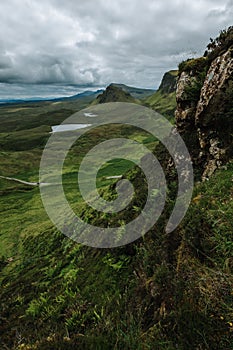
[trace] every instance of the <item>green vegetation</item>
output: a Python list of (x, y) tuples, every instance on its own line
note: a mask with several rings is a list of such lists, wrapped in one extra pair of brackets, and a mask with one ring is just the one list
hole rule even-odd
[(210, 38), (210, 42), (207, 47), (207, 50), (204, 55), (205, 55), (210, 62), (211, 62), (217, 57), (220, 55), (224, 54), (228, 49), (232, 47), (233, 43), (233, 26), (228, 27), (230, 28), (220, 31), (220, 32), (219, 36), (215, 39)]
[[(73, 242), (59, 232), (51, 223), (43, 207), (38, 187), (32, 187), (0, 179), (1, 234), (0, 261), (0, 328), (2, 349), (29, 350), (65, 350), (70, 349), (105, 350), (143, 350), (147, 349), (182, 350), (228, 350), (233, 349), (233, 233), (233, 161), (218, 170), (207, 182), (195, 184), (193, 198), (186, 217), (178, 228), (170, 234), (163, 232), (174, 206), (177, 188), (175, 170), (167, 167), (166, 161), (169, 157), (163, 148), (152, 135), (131, 126), (114, 124), (95, 128), (85, 133), (71, 149), (64, 163), (63, 174), (64, 191), (71, 206), (85, 221), (98, 225), (118, 226), (121, 235), (121, 225), (130, 221), (138, 216), (145, 204), (148, 190), (146, 180), (141, 170), (130, 162), (120, 159), (115, 159), (103, 165), (97, 175), (97, 187), (102, 197), (109, 201), (116, 197), (116, 180), (106, 178), (112, 175), (122, 175), (134, 185), (135, 193), (132, 201), (125, 210), (116, 215), (97, 212), (84, 203), (76, 186), (78, 167), (84, 155), (97, 144), (106, 140), (121, 136), (143, 143), (155, 153), (164, 168), (168, 183), (167, 200), (165, 208), (157, 224), (143, 237), (132, 244), (114, 249), (92, 249)], [(1, 175), (11, 176), (30, 181), (38, 181), (39, 162), (44, 144), (49, 137), (50, 127), (58, 124), (71, 114), (87, 106), (92, 100), (86, 99), (55, 104), (47, 102), (22, 106), (0, 107), (0, 147)], [(164, 93), (160, 90), (142, 102), (172, 119), (175, 106), (175, 93)], [(189, 99), (196, 99), (202, 79), (197, 80), (198, 86), (191, 86)], [(199, 69), (195, 61), (190, 64), (201, 74), (205, 68)], [(227, 110), (232, 116), (232, 104)], [(79, 122), (87, 121), (83, 115)]]
[(206, 71), (202, 71), (204, 72), (199, 72), (196, 77), (192, 79), (191, 84), (186, 86), (185, 89), (185, 95), (187, 100), (195, 103), (195, 104), (199, 101), (202, 87), (206, 77)]
[(156, 92), (151, 96), (145, 100), (143, 102), (144, 105), (151, 108), (159, 113), (160, 113), (166, 117), (171, 121), (174, 121), (174, 114), (176, 106), (176, 97), (175, 92), (169, 93), (164, 93), (159, 90)]
[[(0, 113), (1, 132), (0, 133), (0, 160), (1, 168), (0, 175), (7, 176), (16, 176), (21, 179), (31, 181), (38, 181), (38, 172), (41, 154), (51, 131), (51, 126), (58, 125), (69, 116), (79, 110), (88, 106), (94, 97), (86, 97), (85, 98), (67, 102), (42, 102), (1, 106)], [(0, 190), (10, 185), (2, 180), (0, 182)], [(80, 122), (86, 122), (85, 118)]]
[(203, 86), (209, 66), (209, 64), (208, 60), (204, 57), (200, 57), (200, 58), (193, 59), (189, 59), (180, 63), (179, 66), (179, 75), (183, 72), (185, 72), (189, 74), (191, 74), (191, 83), (185, 87), (185, 92), (186, 100), (193, 102), (195, 104), (199, 101), (201, 90)]
[(176, 70), (170, 70), (168, 73), (174, 77), (177, 77), (178, 73), (178, 71)]
[(178, 72), (177, 70), (172, 70), (165, 73), (161, 83), (159, 89), (150, 96), (145, 99), (142, 99), (141, 103), (146, 106), (152, 109), (166, 117), (166, 118), (172, 122), (174, 122), (174, 114), (176, 107), (176, 88)]
[(223, 54), (233, 46), (233, 26), (230, 26), (229, 28), (221, 31), (218, 37), (214, 39), (210, 38), (210, 42), (207, 46), (207, 49), (204, 54), (204, 57), (197, 58), (193, 58), (183, 61), (179, 65), (179, 74), (184, 71), (188, 73), (192, 72), (192, 75), (198, 75), (204, 72), (208, 73), (207, 72), (213, 60), (214, 60), (219, 56)]
[[(168, 212), (161, 218), (157, 226), (150, 231), (144, 238), (128, 246), (111, 250), (101, 250), (82, 247), (66, 238), (54, 229), (47, 219), (40, 202), (38, 188), (23, 193), (18, 189), (2, 196), (2, 205), (8, 203), (5, 212), (8, 216), (4, 223), (5, 236), (8, 240), (3, 240), (5, 258), (1, 260), (3, 266), (1, 300), (3, 308), (1, 314), (3, 344), (18, 349), (112, 349), (155, 349), (187, 349), (191, 346), (195, 349), (232, 349), (232, 331), (233, 281), (232, 276), (233, 248), (232, 244), (233, 186), (232, 178), (233, 166), (231, 162), (226, 169), (219, 170), (208, 182), (196, 185), (192, 203), (183, 224), (169, 236), (165, 235), (162, 228), (167, 220)], [(130, 171), (128, 175), (138, 190), (132, 207), (140, 207), (144, 190), (143, 179), (138, 170)], [(98, 223), (104, 218), (85, 208), (83, 214)], [(131, 210), (131, 215), (136, 216), (138, 212)], [(17, 231), (19, 219), (21, 232)], [(11, 237), (12, 245), (8, 244)]]
[(202, 57), (198, 58), (194, 58), (183, 61), (179, 64), (179, 74), (184, 71), (188, 73), (192, 72), (194, 76), (195, 75), (196, 75), (203, 72), (204, 70), (205, 72), (208, 67), (208, 63), (205, 57)]

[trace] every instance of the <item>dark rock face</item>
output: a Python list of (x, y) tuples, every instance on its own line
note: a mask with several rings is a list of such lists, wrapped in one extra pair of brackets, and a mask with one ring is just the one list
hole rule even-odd
[[(175, 117), (177, 129), (184, 141), (189, 151), (196, 169), (203, 168), (200, 165), (200, 161), (199, 157), (200, 149), (198, 135), (195, 123), (195, 117), (197, 102), (190, 99), (188, 95), (187, 91), (190, 86), (195, 83), (197, 79), (196, 75), (192, 72), (188, 73), (186, 72), (182, 72), (179, 77), (177, 84), (176, 97), (177, 103), (177, 107), (175, 113)], [(200, 176), (200, 171), (198, 171), (198, 176)]]
[(164, 93), (171, 93), (176, 91), (177, 83), (177, 78), (178, 72), (176, 71), (169, 71), (164, 74), (162, 81), (160, 85), (159, 90)]
[(228, 51), (214, 60), (208, 72), (202, 89), (195, 116), (195, 123), (197, 128), (201, 151), (200, 156), (205, 160), (205, 169), (203, 174), (203, 178), (207, 178), (220, 166), (230, 158), (233, 149), (232, 145), (233, 119), (233, 64), (232, 51), (228, 49)]
[(192, 72), (181, 72), (178, 81), (176, 94), (177, 100), (176, 119), (177, 129), (183, 137), (188, 147), (193, 159), (194, 165), (201, 167), (203, 180), (208, 179), (214, 172), (219, 167), (228, 161), (233, 152), (233, 71), (233, 61), (232, 48), (229, 49), (213, 60), (205, 77), (204, 82), (200, 92), (200, 97), (196, 101), (192, 100), (187, 92), (195, 85), (199, 77)]

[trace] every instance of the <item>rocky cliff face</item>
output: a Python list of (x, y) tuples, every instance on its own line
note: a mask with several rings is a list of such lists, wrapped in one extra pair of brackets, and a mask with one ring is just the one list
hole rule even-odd
[[(211, 62), (206, 59), (202, 58), (202, 72), (184, 66), (184, 70), (180, 72), (178, 81), (176, 94), (177, 102), (177, 108), (175, 113), (177, 128), (180, 133), (183, 137), (188, 147), (193, 159), (194, 165), (198, 166), (201, 170), (203, 179), (207, 179), (213, 174), (216, 169), (224, 164), (232, 157), (233, 149), (232, 143), (233, 139), (233, 48), (231, 46)], [(192, 65), (188, 61), (186, 65)]]
[(216, 58), (212, 63), (205, 80), (195, 114), (195, 123), (197, 127), (199, 141), (201, 150), (200, 155), (206, 162), (203, 177), (208, 177), (231, 156), (232, 150), (232, 145), (233, 99), (233, 53), (230, 48), (226, 53)]
[(177, 80), (178, 72), (179, 71), (173, 70), (170, 71), (165, 73), (164, 75), (161, 83), (159, 89), (162, 93), (171, 93), (176, 91), (177, 84)]
[(164, 74), (162, 81), (158, 90), (146, 99), (143, 101), (144, 105), (152, 109), (168, 118), (170, 120), (174, 120), (174, 114), (176, 107), (176, 100), (175, 93), (177, 85), (178, 73), (178, 71), (169, 71)]

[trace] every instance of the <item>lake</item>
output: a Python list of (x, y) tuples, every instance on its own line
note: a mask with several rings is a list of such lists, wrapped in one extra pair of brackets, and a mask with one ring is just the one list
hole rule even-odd
[(72, 131), (85, 128), (90, 126), (93, 124), (66, 124), (62, 125), (58, 125), (52, 126), (52, 133), (60, 132), (71, 131)]

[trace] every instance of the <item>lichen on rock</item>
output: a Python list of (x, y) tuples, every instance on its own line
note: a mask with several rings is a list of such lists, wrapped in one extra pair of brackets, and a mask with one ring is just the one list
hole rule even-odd
[[(226, 162), (233, 151), (232, 141), (233, 123), (233, 47), (229, 47), (226, 51), (222, 53), (211, 62), (207, 74), (203, 69), (203, 75), (198, 74), (191, 70), (180, 72), (177, 88), (176, 96), (177, 100), (177, 108), (175, 113), (177, 128), (179, 132), (183, 137), (188, 147), (195, 165), (202, 168), (202, 179), (204, 180), (208, 178), (221, 166)], [(195, 91), (195, 87), (198, 91), (198, 83), (203, 83), (200, 92)], [(198, 99), (192, 98), (190, 91), (195, 93), (196, 98), (200, 94)], [(200, 80), (205, 74), (204, 83)]]

